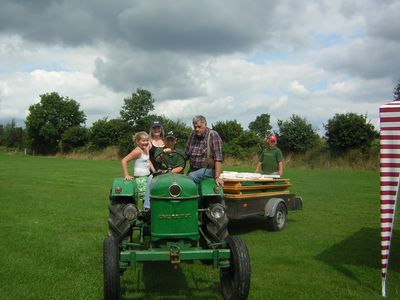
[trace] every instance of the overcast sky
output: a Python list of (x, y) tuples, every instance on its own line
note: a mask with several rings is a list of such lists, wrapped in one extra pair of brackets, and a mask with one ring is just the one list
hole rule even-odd
[(210, 125), (218, 121), (237, 120), (244, 128), (259, 115), (266, 113), (271, 114), (271, 124), (276, 128), (277, 119), (288, 120), (293, 113), (305, 117), (321, 133), (324, 123), (336, 113), (354, 112), (367, 115), (373, 124), (378, 126), (378, 107), (392, 100), (394, 87), (400, 79), (400, 0), (272, 1), (267, 0), (253, 1), (168, 1), (50, 0), (21, 1), (13, 0), (1, 0), (0, 19), (0, 123), (4, 124), (14, 118), (21, 126), (27, 115), (29, 106), (40, 101), (40, 94), (54, 91), (77, 101), (87, 117), (87, 126), (104, 117), (117, 118), (124, 99), (139, 87), (151, 91), (156, 100), (154, 113), (188, 123), (195, 114), (204, 114)]

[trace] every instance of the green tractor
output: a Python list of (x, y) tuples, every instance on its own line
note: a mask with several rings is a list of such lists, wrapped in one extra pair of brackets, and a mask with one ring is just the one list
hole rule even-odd
[(176, 265), (186, 261), (200, 260), (220, 269), (220, 281), (221, 291), (224, 299), (246, 299), (249, 293), (251, 272), (249, 254), (245, 243), (238, 237), (229, 235), (227, 226), (228, 222), (222, 188), (216, 186), (213, 179), (205, 179), (197, 186), (189, 176), (170, 172), (176, 166), (168, 166), (168, 171), (153, 178), (150, 189), (151, 209), (147, 211), (137, 209), (142, 206), (138, 199), (135, 180), (115, 179), (110, 192), (109, 217), (109, 233), (103, 243), (104, 299), (121, 299), (120, 276), (130, 268), (134, 269), (139, 262), (154, 261), (168, 261), (172, 264)]

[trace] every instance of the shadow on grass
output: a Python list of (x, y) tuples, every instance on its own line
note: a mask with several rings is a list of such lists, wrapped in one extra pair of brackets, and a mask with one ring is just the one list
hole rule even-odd
[[(365, 266), (377, 270), (377, 274), (380, 274), (380, 228), (363, 228), (352, 235), (322, 252), (315, 258), (331, 266), (348, 277), (361, 284), (362, 283), (359, 278), (355, 275), (347, 265)], [(399, 249), (400, 243), (400, 231), (394, 230), (391, 248), (389, 270), (390, 271), (400, 272), (400, 253)]]
[[(221, 299), (219, 287), (219, 282), (212, 282), (204, 276), (204, 273), (198, 273), (187, 271), (183, 272), (179, 266), (175, 269), (169, 262), (145, 262), (141, 271), (136, 273), (137, 275), (133, 282), (127, 281), (123, 282), (121, 286), (123, 299), (127, 300), (156, 299), (190, 299), (194, 300), (207, 299)], [(188, 285), (188, 279), (192, 283)]]
[[(268, 231), (273, 232), (267, 228), (267, 221), (264, 217), (260, 216), (253, 216), (242, 220), (230, 220), (229, 222), (228, 229), (230, 234), (232, 235), (236, 235), (245, 234), (253, 231), (260, 230)], [(296, 223), (295, 222), (295, 220), (289, 220), (288, 218), (286, 226), (291, 226), (290, 224)]]
[(238, 235), (243, 234), (257, 230), (267, 230), (267, 222), (265, 218), (256, 216), (252, 216), (242, 220), (230, 220), (228, 226), (229, 233), (232, 235)]

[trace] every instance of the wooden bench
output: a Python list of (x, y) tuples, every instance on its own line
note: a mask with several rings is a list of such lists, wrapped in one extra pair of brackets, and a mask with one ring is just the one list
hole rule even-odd
[(291, 184), (289, 179), (260, 179), (236, 178), (234, 179), (224, 179), (224, 197), (228, 199), (243, 199), (274, 196), (279, 195), (285, 194), (289, 194), (289, 188)]

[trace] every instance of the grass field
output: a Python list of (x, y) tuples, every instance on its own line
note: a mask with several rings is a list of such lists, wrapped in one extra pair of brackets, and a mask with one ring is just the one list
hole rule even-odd
[[(119, 161), (85, 161), (46, 157), (30, 157), (0, 153), (0, 299), (102, 299), (102, 242), (107, 230), (107, 210), (108, 192), (113, 178), (122, 176)], [(365, 171), (342, 171), (287, 169), (285, 175), (291, 179), (293, 185), (291, 191), (303, 197), (304, 211), (290, 212), (288, 225), (283, 232), (266, 232), (263, 220), (255, 219), (230, 224), (231, 233), (240, 235), (246, 242), (251, 256), (252, 278), (249, 299), (381, 299), (379, 213), (379, 177), (377, 172)], [(167, 263), (146, 263), (134, 271), (127, 271), (122, 278), (125, 299), (220, 299), (218, 271), (196, 262), (174, 269)], [(400, 230), (395, 230), (388, 281), (388, 299), (400, 299)], [(252, 171), (254, 167), (234, 167), (224, 166), (225, 170)]]

